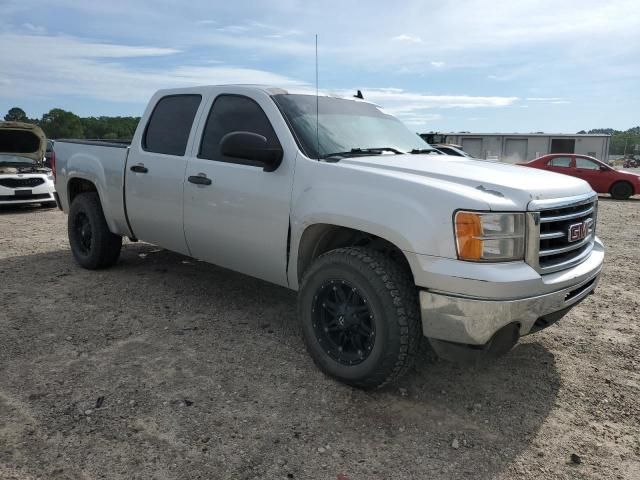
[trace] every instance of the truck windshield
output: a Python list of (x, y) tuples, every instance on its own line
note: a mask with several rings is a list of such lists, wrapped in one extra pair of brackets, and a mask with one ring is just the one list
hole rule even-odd
[(341, 156), (390, 153), (409, 153), (413, 151), (427, 152), (433, 150), (422, 138), (408, 129), (402, 122), (370, 103), (330, 97), (318, 96), (318, 124), (316, 129), (316, 95), (278, 94), (272, 97), (282, 112), (305, 154), (310, 158), (324, 158), (335, 155)]

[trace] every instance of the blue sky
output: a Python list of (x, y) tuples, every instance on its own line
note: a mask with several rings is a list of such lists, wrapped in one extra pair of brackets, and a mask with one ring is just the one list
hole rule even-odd
[(219, 83), (267, 83), (281, 86), (314, 85), (314, 33), (319, 35), (320, 89), (327, 92), (350, 94), (360, 88), (367, 98), (400, 117), (414, 131), (576, 132), (581, 129), (608, 127), (624, 129), (640, 124), (640, 9), (636, 0), (602, 0), (436, 1), (369, 2), (292, 0), (219, 2), (208, 0), (177, 2), (150, 0), (111, 0), (107, 3), (76, 0), (0, 0), (0, 116), (13, 106), (20, 106), (34, 118), (57, 106), (82, 115), (140, 115), (150, 95), (159, 88)]

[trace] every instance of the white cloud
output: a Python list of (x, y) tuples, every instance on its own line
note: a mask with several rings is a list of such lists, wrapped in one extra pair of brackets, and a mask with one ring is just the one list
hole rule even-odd
[(571, 102), (567, 100), (560, 97), (529, 97), (525, 99), (528, 101), (535, 102), (539, 104), (570, 104)]
[[(446, 109), (466, 109), (507, 107), (512, 105), (519, 99), (515, 97), (483, 96), (459, 95), (427, 95), (419, 93), (406, 91), (398, 88), (367, 88), (362, 90), (365, 100), (372, 102), (380, 106), (386, 111), (398, 117), (406, 123), (412, 125), (423, 125), (443, 119), (442, 114), (432, 111)], [(341, 96), (350, 97), (356, 89), (351, 90), (342, 90), (335, 93)]]
[(219, 31), (224, 33), (228, 33), (237, 34), (244, 33), (249, 30), (249, 27), (245, 25), (226, 25), (228, 26), (221, 27), (217, 29)]
[(442, 115), (438, 114), (424, 114), (419, 116), (404, 116), (400, 117), (404, 123), (410, 126), (423, 126), (442, 120)]
[(445, 62), (441, 61), (431, 61), (430, 64), (435, 68), (441, 68), (445, 66)]
[[(175, 49), (96, 43), (71, 37), (17, 35), (13, 34), (0, 34), (0, 44), (12, 45), (11, 49), (0, 49), (0, 62), (6, 75), (3, 80), (4, 85), (0, 92), (0, 96), (16, 98), (23, 97), (42, 97), (64, 95), (84, 96), (108, 101), (145, 102), (154, 91), (161, 88), (207, 84), (230, 83), (259, 83), (283, 85), (294, 85), (302, 83), (285, 76), (257, 69), (227, 65), (186, 65), (175, 67), (140, 68), (121, 61), (133, 57), (172, 56), (180, 51)], [(34, 69), (33, 58), (38, 58), (38, 68)], [(41, 76), (46, 71), (46, 82)]]
[(43, 26), (37, 25), (28, 22), (22, 24), (23, 29), (29, 32), (29, 33), (38, 34), (43, 34), (47, 33), (47, 29)]
[(421, 38), (417, 36), (413, 36), (404, 34), (402, 34), (392, 38), (393, 41), (406, 43), (411, 44), (418, 44), (423, 42)]
[(419, 93), (405, 91), (397, 88), (378, 88), (376, 89), (362, 89), (365, 99), (381, 105), (387, 110), (397, 113), (408, 113), (420, 110), (439, 108), (480, 108), (503, 107), (509, 106), (515, 103), (519, 99), (515, 97), (489, 96), (454, 95), (427, 95)]

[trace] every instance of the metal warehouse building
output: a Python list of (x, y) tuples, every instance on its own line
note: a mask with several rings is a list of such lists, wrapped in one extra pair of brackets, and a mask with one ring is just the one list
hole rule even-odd
[(496, 159), (510, 163), (520, 162), (530, 160), (549, 153), (572, 153), (590, 155), (608, 163), (610, 135), (600, 134), (548, 134), (544, 133), (526, 134), (478, 133), (449, 133), (442, 135), (446, 142), (461, 145), (464, 150), (474, 157), (484, 159)]

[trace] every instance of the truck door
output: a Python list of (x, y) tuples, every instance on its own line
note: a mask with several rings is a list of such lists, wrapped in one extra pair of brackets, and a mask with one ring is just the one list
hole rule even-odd
[[(209, 100), (211, 107), (199, 127), (200, 145), (194, 145), (193, 157), (189, 158), (185, 175), (184, 206), (184, 231), (190, 251), (194, 257), (275, 283), (286, 285), (287, 244), (292, 183), (296, 149), (290, 145), (285, 145), (280, 141), (286, 136), (285, 142), (293, 141), (277, 108), (266, 94), (252, 98), (242, 95), (220, 94)], [(263, 135), (271, 146), (281, 145), (285, 153), (281, 164), (274, 172), (267, 172), (249, 161), (223, 156), (220, 151), (220, 141), (226, 134), (236, 131), (252, 132)]]
[(164, 95), (155, 105), (145, 129), (141, 136), (136, 138), (132, 144), (125, 171), (125, 187), (127, 214), (133, 232), (137, 238), (183, 254), (189, 254), (183, 232), (183, 204), (184, 174), (188, 159), (186, 155), (192, 129), (202, 97), (198, 94)]

